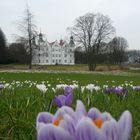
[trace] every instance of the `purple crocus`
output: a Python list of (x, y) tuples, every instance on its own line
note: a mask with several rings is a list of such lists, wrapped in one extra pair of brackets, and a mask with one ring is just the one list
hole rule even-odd
[(105, 93), (109, 93), (110, 94), (114, 92), (114, 88), (112, 87), (108, 87), (105, 89)]
[(73, 100), (73, 95), (74, 94), (70, 93), (66, 96), (67, 95), (61, 95), (55, 96), (54, 100), (54, 104), (55, 104), (59, 107), (61, 107), (65, 105), (66, 106), (70, 106), (72, 104)]
[(133, 86), (133, 90), (138, 91), (140, 91), (140, 86)]
[(64, 95), (68, 96), (66, 95), (73, 93), (73, 88), (70, 86), (65, 86), (64, 89)]
[(126, 88), (122, 87), (117, 87), (114, 89), (114, 93), (115, 93), (119, 96), (121, 96), (126, 97), (128, 94), (128, 90)]
[(109, 93), (109, 94), (113, 93), (118, 94), (116, 95), (123, 97), (121, 96), (126, 97), (128, 94), (128, 90), (126, 88), (118, 86), (119, 87), (108, 87), (105, 89), (105, 93)]
[(0, 82), (0, 90), (4, 89), (4, 84), (1, 84)]
[(38, 114), (36, 123), (37, 133), (37, 140), (128, 140), (130, 136), (132, 129), (132, 117), (130, 112), (129, 111), (125, 111), (121, 116), (119, 120), (117, 121), (108, 113), (106, 112), (102, 113), (96, 108), (92, 108), (87, 112), (84, 105), (81, 101), (77, 101), (76, 111), (75, 111), (71, 108), (67, 106), (64, 106), (58, 109), (56, 113), (53, 115), (47, 112), (42, 112)]
[(122, 94), (123, 90), (123, 87), (115, 87), (114, 89), (114, 93), (118, 94)]

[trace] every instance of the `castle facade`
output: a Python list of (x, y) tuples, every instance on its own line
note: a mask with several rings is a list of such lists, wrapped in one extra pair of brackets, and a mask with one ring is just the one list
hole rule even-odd
[(53, 42), (44, 41), (43, 38), (42, 34), (40, 32), (38, 40), (33, 39), (32, 57), (32, 64), (41, 65), (54, 65), (58, 64), (65, 65), (74, 65), (75, 63), (74, 54), (75, 48), (75, 44), (72, 36), (71, 35), (70, 40), (71, 41), (67, 42), (61, 39), (59, 42), (57, 40)]

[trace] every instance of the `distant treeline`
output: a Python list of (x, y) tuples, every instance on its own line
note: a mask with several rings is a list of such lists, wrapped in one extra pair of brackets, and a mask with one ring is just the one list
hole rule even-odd
[[(96, 59), (97, 63), (100, 64), (121, 64), (125, 62), (130, 63), (140, 63), (140, 51), (136, 50), (129, 50), (128, 52), (126, 44), (119, 43), (123, 40), (123, 38), (117, 37), (116, 37), (113, 39), (108, 43), (103, 43), (102, 51), (97, 55), (92, 56), (92, 60)], [(2, 30), (0, 28), (0, 64), (9, 64), (13, 63), (20, 64), (29, 64), (29, 56), (27, 43), (18, 41), (7, 45), (5, 36)], [(78, 64), (88, 64), (88, 56), (89, 54), (80, 47), (75, 50), (75, 63)]]

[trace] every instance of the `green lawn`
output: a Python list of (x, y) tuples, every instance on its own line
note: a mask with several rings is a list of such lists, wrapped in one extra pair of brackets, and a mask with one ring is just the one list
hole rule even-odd
[[(52, 71), (50, 70), (57, 71), (89, 71), (88, 66), (87, 64), (76, 64), (74, 65), (33, 65), (32, 68), (34, 70), (45, 70)], [(96, 70), (97, 71), (105, 71), (120, 70), (124, 70), (122, 71), (126, 70), (125, 71), (129, 69), (125, 66), (125, 67), (117, 65), (112, 65), (100, 64), (102, 65), (97, 65)], [(28, 70), (29, 65), (28, 67), (28, 65), (20, 64), (5, 64), (7, 65), (0, 64), (0, 70), (6, 69), (21, 70)]]
[[(63, 94), (63, 90), (60, 90), (55, 93), (52, 90), (52, 86), (54, 89), (56, 85), (61, 83), (65, 84), (71, 84), (75, 83), (81, 86), (85, 86), (91, 83), (101, 86), (105, 85), (116, 86), (121, 85), (125, 83), (130, 83), (134, 85), (140, 85), (140, 74), (118, 75), (106, 74), (93, 74), (91, 73), (87, 74), (81, 73), (83, 74), (77, 73), (4, 73), (0, 72), (0, 82), (10, 83), (12, 88), (0, 91), (0, 140), (36, 140), (36, 131), (35, 127), (37, 114), (42, 111), (48, 111), (54, 114), (58, 107), (52, 105), (52, 101), (55, 95), (59, 94)], [(74, 91), (74, 101), (71, 108), (75, 108), (76, 100), (79, 99), (85, 103), (87, 110), (92, 107), (96, 107), (102, 111), (102, 112), (106, 111), (110, 112), (112, 116), (118, 120), (120, 116), (124, 110), (128, 110), (132, 113), (133, 119), (133, 127), (132, 140), (140, 140), (140, 92), (134, 92), (130, 86), (128, 86), (129, 94), (125, 99), (121, 100), (115, 95), (111, 95), (100, 93), (99, 94), (86, 91), (82, 94), (79, 88)], [(48, 92), (44, 95), (37, 89), (33, 83), (40, 83), (43, 81), (48, 87)]]

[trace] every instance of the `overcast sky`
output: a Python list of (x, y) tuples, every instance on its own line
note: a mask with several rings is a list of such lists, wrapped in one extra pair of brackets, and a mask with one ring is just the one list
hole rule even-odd
[(126, 38), (129, 44), (129, 49), (140, 49), (140, 0), (0, 0), (0, 27), (3, 31), (5, 34), (8, 41), (9, 42), (11, 42), (15, 40), (14, 34), (18, 34), (19, 32), (17, 29), (16, 22), (21, 21), (22, 17), (24, 14), (26, 3), (28, 3), (35, 17), (35, 22), (39, 30), (41, 29), (42, 33), (47, 35), (46, 36), (48, 41), (53, 41), (57, 39), (58, 40), (65, 37), (69, 36), (68, 32), (66, 30), (67, 27), (69, 27), (73, 26), (75, 19), (83, 15), (88, 12), (100, 12), (104, 14), (109, 16), (111, 18), (112, 22), (116, 29), (116, 34), (117, 36), (121, 36)]

